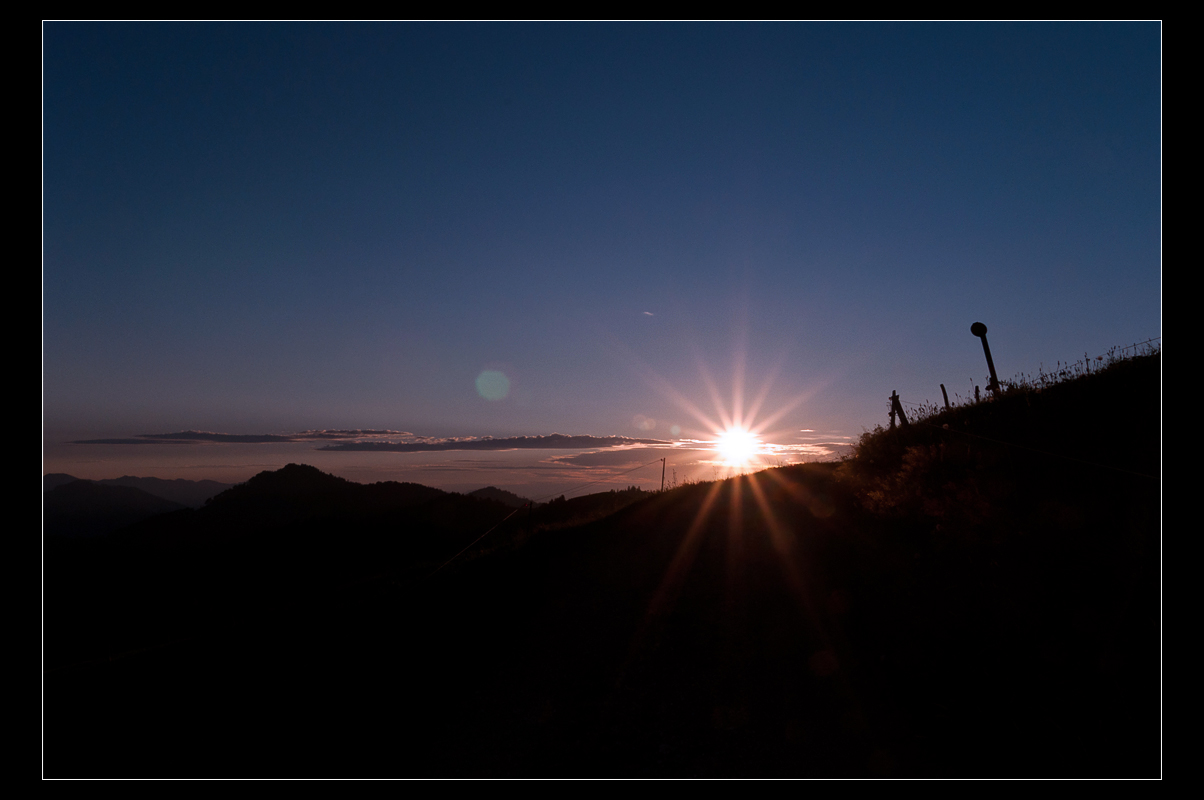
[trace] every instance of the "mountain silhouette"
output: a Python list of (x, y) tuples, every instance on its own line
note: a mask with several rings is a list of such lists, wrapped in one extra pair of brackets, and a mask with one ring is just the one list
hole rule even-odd
[[(124, 476), (120, 478), (95, 480), (90, 482), (103, 486), (125, 486), (139, 489), (149, 494), (182, 505), (196, 508), (201, 506), (209, 499), (233, 485), (210, 480), (193, 481), (182, 479), (167, 480), (149, 477)], [(79, 479), (65, 473), (51, 473), (44, 476), (43, 481), (44, 492)]]
[(513, 493), (493, 486), (488, 486), (468, 493), (468, 496), (476, 498), (493, 500), (513, 508), (517, 508), (525, 506), (532, 501)]
[(157, 497), (134, 487), (103, 485), (82, 479), (53, 487), (43, 495), (43, 531), (46, 536), (95, 536), (109, 533), (150, 517), (184, 508), (181, 504)]

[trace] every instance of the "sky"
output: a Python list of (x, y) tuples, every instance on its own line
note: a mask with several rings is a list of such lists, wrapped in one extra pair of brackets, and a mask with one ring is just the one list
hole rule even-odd
[(982, 320), (1001, 379), (1161, 336), (1161, 25), (1157, 23), (387, 24), (44, 23), (42, 77), (42, 470), (103, 479), (127, 474), (235, 481), (297, 461), (358, 481), (410, 480), (459, 491), (492, 484), (531, 495), (659, 483), (661, 457), (680, 480), (714, 478), (732, 467), (712, 449), (720, 430), (737, 423), (757, 429), (764, 464), (835, 459), (865, 430), (887, 422), (888, 396), (896, 390), (906, 405), (968, 397), (988, 380), (981, 344), (968, 328)]

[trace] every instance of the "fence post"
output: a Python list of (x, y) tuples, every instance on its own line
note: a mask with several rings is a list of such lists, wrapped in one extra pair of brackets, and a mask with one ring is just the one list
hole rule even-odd
[(897, 414), (903, 426), (908, 426), (909, 424), (898, 397), (897, 391), (893, 390), (890, 398), (891, 402), (891, 428), (894, 429), (895, 425), (895, 418)]

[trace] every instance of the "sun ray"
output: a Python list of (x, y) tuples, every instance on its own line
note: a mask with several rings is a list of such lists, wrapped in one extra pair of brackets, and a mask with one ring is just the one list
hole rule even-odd
[(774, 369), (763, 383), (760, 389), (750, 405), (748, 412), (748, 420), (756, 420), (761, 408), (768, 396), (776, 379), (780, 365)]
[(652, 598), (648, 611), (648, 617), (660, 616), (668, 612), (696, 554), (704, 526), (722, 487), (722, 482), (716, 482), (709, 487), (705, 498), (675, 553), (665, 575)]
[[(803, 452), (794, 441), (797, 437), (795, 426), (769, 431), (785, 417), (820, 391), (827, 384), (813, 385), (795, 395), (766, 415), (761, 416), (785, 363), (788, 348), (784, 348), (773, 364), (769, 375), (762, 380), (756, 393), (750, 395), (745, 388), (748, 364), (745, 336), (737, 330), (737, 342), (732, 351), (731, 393), (727, 402), (711, 367), (696, 344), (690, 344), (701, 382), (710, 403), (700, 404), (689, 398), (623, 342), (611, 337), (611, 344), (642, 376), (646, 384), (695, 420), (700, 427), (695, 429), (676, 421), (671, 428), (673, 437), (714, 454), (712, 459), (703, 458), (695, 465), (721, 470), (715, 477), (729, 476), (765, 466), (782, 465), (783, 460)], [(772, 443), (784, 436), (791, 437), (786, 445)], [(712, 410), (703, 410), (707, 404)]]
[[(852, 694), (837, 654), (838, 648), (825, 619), (822, 589), (807, 578), (807, 563), (796, 545), (797, 532), (774, 512), (777, 494), (780, 490), (790, 506), (807, 508), (816, 520), (830, 515), (821, 499), (777, 470), (746, 474), (789, 446), (769, 443), (789, 434), (797, 439), (795, 426), (770, 433), (770, 429), (828, 385), (826, 381), (814, 383), (765, 416), (761, 417), (784, 363), (780, 359), (754, 395), (746, 395), (745, 382), (748, 364), (744, 347), (737, 347), (733, 357), (730, 405), (724, 399), (710, 367), (696, 348), (694, 353), (701, 380), (714, 411), (708, 414), (628, 349), (629, 362), (635, 364), (648, 384), (700, 423), (702, 430), (688, 433), (702, 449), (709, 447), (717, 459), (711, 464), (725, 466), (733, 478), (710, 485), (695, 515), (675, 548), (633, 638), (623, 670), (661, 635), (698, 557), (723, 490), (730, 492), (726, 530), (726, 581), (729, 610), (739, 618), (732, 604), (738, 604), (742, 595), (741, 581), (756, 577), (746, 572), (753, 543), (748, 537), (751, 530), (763, 531), (795, 604), (818, 649), (812, 655), (812, 669), (825, 676), (837, 672), (837, 680)], [(746, 512), (760, 516), (763, 525), (746, 527)], [(767, 486), (774, 492), (774, 501), (767, 495)]]
[[(755, 474), (747, 476), (751, 491), (769, 530), (772, 543), (776, 551), (783, 556), (789, 555), (793, 548), (792, 538), (778, 520), (768, 502), (760, 483), (759, 476)], [(786, 569), (790, 574), (790, 583), (801, 592), (803, 585), (801, 578), (793, 568), (793, 562), (786, 558), (783, 563), (791, 565)]]
[[(711, 374), (710, 369), (700, 355), (696, 353), (696, 359), (699, 371), (720, 421), (721, 429), (731, 428), (735, 423), (733, 417), (725, 410), (723, 401), (717, 385)], [(711, 429), (712, 433), (720, 428), (716, 426)]]
[(741, 428), (745, 427), (743, 406), (744, 396), (744, 377), (746, 365), (746, 348), (743, 334), (741, 334), (740, 341), (733, 354), (732, 425)]
[[(686, 397), (626, 345), (616, 340), (611, 342), (614, 348), (621, 351), (629, 363), (633, 364), (645, 382), (656, 391), (696, 419), (707, 433), (720, 429), (720, 425), (725, 424), (722, 416), (718, 424), (696, 404)], [(718, 399), (717, 392), (713, 398)], [(721, 413), (722, 405), (718, 404)]]
[(754, 432), (760, 434), (769, 426), (774, 424), (788, 413), (811, 398), (819, 389), (812, 388), (799, 394), (789, 400), (777, 410), (762, 420), (753, 428)]
[[(729, 516), (729, 523), (727, 537), (727, 562), (725, 570), (727, 595), (729, 607), (734, 607), (742, 598), (740, 580), (744, 573), (747, 566), (746, 557), (747, 549), (745, 545), (741, 515), (737, 515), (734, 509), (737, 504), (733, 503), (733, 512)], [(740, 494), (738, 486), (739, 478), (731, 482), (731, 491), (734, 499)]]

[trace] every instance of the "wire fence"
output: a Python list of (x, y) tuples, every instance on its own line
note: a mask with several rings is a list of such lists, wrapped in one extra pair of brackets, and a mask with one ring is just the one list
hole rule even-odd
[[(1123, 347), (1113, 347), (1103, 354), (1093, 357), (1085, 353), (1084, 358), (1073, 362), (1059, 362), (1051, 372), (1041, 365), (1035, 377), (1024, 373), (1009, 381), (1000, 381), (1003, 393), (1019, 391), (1040, 391), (1063, 382), (1090, 375), (1129, 359), (1161, 352), (1161, 336)], [(1161, 476), (1126, 469), (1110, 464), (1081, 459), (1038, 447), (1006, 441), (930, 422), (948, 409), (970, 406), (993, 399), (989, 394), (979, 398), (976, 386), (975, 399), (964, 399), (955, 394), (956, 401), (943, 407), (929, 401), (917, 403), (897, 399), (911, 411), (909, 423), (939, 431), (943, 434), (968, 439), (974, 439), (1009, 448), (1017, 449), (1049, 457), (1152, 480), (1161, 480)]]
[[(1051, 371), (1046, 370), (1044, 364), (1040, 365), (1035, 376), (1031, 373), (1019, 373), (1010, 380), (1000, 380), (1003, 392), (1028, 390), (1039, 391), (1062, 382), (1098, 372), (1124, 360), (1144, 355), (1151, 355), (1161, 351), (1161, 336), (1123, 347), (1114, 347), (1102, 354), (1093, 357), (1086, 353), (1083, 359), (1064, 363), (1059, 360)], [(946, 408), (928, 400), (918, 403), (905, 401), (900, 398), (900, 402), (915, 412), (913, 421), (919, 421), (940, 414)], [(979, 396), (978, 387), (975, 387), (975, 398), (963, 398), (958, 394), (954, 394), (955, 402), (948, 403), (950, 408), (969, 405), (991, 399), (989, 392)]]

